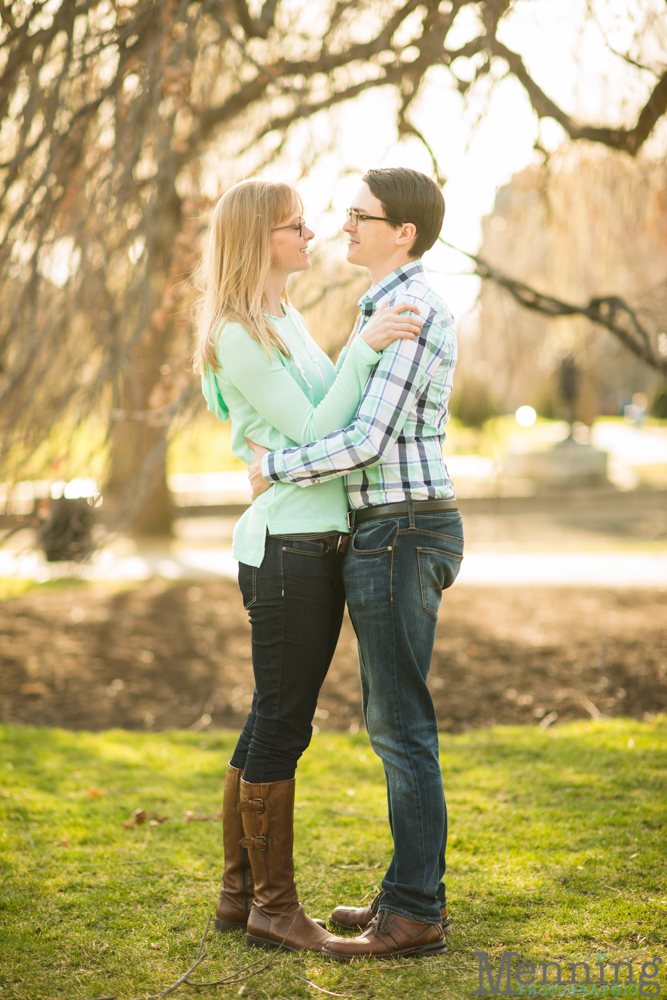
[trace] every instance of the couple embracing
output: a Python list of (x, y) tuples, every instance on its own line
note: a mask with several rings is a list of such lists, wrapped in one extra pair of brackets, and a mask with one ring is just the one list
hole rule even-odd
[[(319, 952), (337, 960), (444, 953), (448, 922), (444, 884), (447, 817), (439, 759), (437, 721), (427, 683), (441, 594), (456, 578), (463, 550), (461, 518), (441, 452), (456, 357), (455, 327), (447, 307), (427, 284), (420, 259), (440, 234), (445, 208), (441, 190), (424, 174), (400, 167), (368, 171), (347, 214), (348, 262), (367, 267), (373, 285), (360, 301), (361, 315), (335, 367), (318, 347), (284, 291), (289, 274), (309, 268), (308, 245), (312, 238), (298, 193), (285, 184), (253, 180), (234, 185), (220, 200), (212, 216), (205, 265), (196, 360), (208, 406), (222, 420), (232, 419), (232, 451), (249, 465), (254, 502), (235, 527), (233, 552), (239, 563), (239, 584), (251, 624), (255, 689), (251, 709), (227, 770), (223, 801), (224, 882), (215, 913), (218, 931), (245, 930), (247, 945)], [(302, 910), (294, 883), (293, 820), (296, 763), (310, 742), (314, 711), (339, 635), (346, 600), (358, 642), (363, 714), (372, 747), (384, 763), (394, 852), (379, 895), (366, 908), (336, 907), (329, 920), (335, 928), (362, 931), (357, 937), (337, 936)]]

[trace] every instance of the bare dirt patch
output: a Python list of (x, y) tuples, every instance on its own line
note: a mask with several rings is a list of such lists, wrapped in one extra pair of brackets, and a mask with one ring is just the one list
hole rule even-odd
[[(253, 689), (249, 624), (235, 583), (223, 581), (176, 585), (154, 580), (125, 590), (103, 585), (32, 589), (22, 597), (0, 604), (0, 717), (6, 722), (98, 730), (116, 726), (132, 729), (240, 727), (250, 704)], [(443, 598), (430, 682), (442, 729), (452, 731), (501, 724), (537, 724), (548, 716), (556, 722), (602, 714), (640, 717), (667, 710), (667, 592), (652, 590), (603, 590), (556, 588), (455, 588)], [(320, 728), (345, 729), (362, 725), (354, 632), (346, 619), (335, 658), (321, 695), (316, 721)]]

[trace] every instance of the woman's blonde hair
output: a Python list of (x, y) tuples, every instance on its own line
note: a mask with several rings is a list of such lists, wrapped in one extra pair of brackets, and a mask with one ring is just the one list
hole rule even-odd
[[(287, 184), (262, 180), (247, 180), (234, 185), (219, 200), (212, 215), (205, 250), (194, 281), (203, 293), (196, 306), (197, 346), (193, 359), (194, 370), (201, 373), (209, 364), (216, 372), (219, 368), (216, 352), (217, 342), (225, 322), (239, 322), (270, 353), (275, 346), (286, 358), (291, 354), (265, 313), (267, 306), (264, 289), (271, 262), (270, 242), (272, 229), (283, 222), (298, 207), (303, 208), (299, 194)], [(283, 292), (282, 299), (289, 304), (287, 293)]]

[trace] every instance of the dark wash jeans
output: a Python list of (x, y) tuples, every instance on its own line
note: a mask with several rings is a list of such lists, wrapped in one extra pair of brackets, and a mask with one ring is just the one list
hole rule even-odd
[(239, 584), (252, 628), (252, 655), (255, 684), (252, 706), (231, 761), (231, 765), (244, 770), (244, 780), (254, 783), (293, 779), (298, 759), (308, 746), (312, 735), (312, 722), (320, 689), (325, 678), (338, 640), (344, 611), (345, 599), (341, 570), (343, 560), (322, 541), (295, 541), (267, 535), (265, 556), (259, 569), (239, 563)]
[(348, 607), (358, 642), (364, 719), (373, 749), (382, 759), (387, 784), (389, 819), (394, 843), (394, 855), (382, 883), (382, 908), (418, 921), (440, 923), (440, 908), (445, 902), (444, 872), (447, 835), (447, 816), (440, 765), (436, 715), (427, 682), (442, 591), (455, 581), (463, 554), (463, 534), (460, 513), (453, 511), (410, 516), (376, 518), (361, 524), (355, 531), (344, 564), (344, 578)]

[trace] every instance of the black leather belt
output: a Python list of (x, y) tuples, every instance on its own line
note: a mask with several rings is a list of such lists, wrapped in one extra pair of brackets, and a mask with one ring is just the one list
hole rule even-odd
[[(364, 522), (378, 517), (402, 516), (410, 514), (408, 501), (394, 503), (375, 505), (348, 512), (348, 523), (351, 529)], [(458, 504), (456, 499), (413, 501), (412, 506), (415, 515), (434, 512), (458, 510)]]

